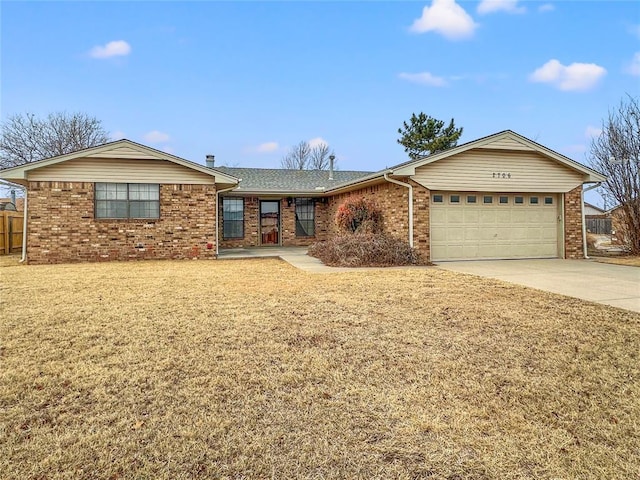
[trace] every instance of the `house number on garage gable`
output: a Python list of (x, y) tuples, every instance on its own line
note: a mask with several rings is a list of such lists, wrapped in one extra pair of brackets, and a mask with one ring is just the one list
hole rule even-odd
[(511, 177), (511, 173), (509, 172), (493, 172), (492, 177), (492, 178), (497, 179), (510, 179)]

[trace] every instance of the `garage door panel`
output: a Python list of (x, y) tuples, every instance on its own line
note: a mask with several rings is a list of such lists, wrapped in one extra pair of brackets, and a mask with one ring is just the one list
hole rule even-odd
[(479, 210), (479, 221), (484, 224), (491, 223), (497, 223), (497, 216), (495, 210), (491, 209), (487, 207), (481, 207), (477, 210)]
[(465, 231), (466, 229), (462, 226), (454, 226), (446, 229), (446, 238), (449, 243), (462, 243), (465, 238)]
[(463, 206), (464, 216), (464, 223), (470, 223), (477, 224), (479, 221), (479, 213), (476, 207), (465, 206), (464, 208)]
[(431, 208), (430, 213), (430, 220), (432, 224), (440, 225), (446, 223), (447, 211), (443, 209)]
[(480, 228), (476, 226), (470, 227), (466, 226), (464, 229), (464, 235), (462, 239), (463, 240), (468, 242), (469, 241), (476, 241), (480, 239), (481, 232)]
[(512, 220), (512, 216), (511, 211), (507, 208), (503, 208), (505, 209), (500, 209), (496, 214), (496, 223), (501, 224), (510, 224)]
[(492, 241), (498, 238), (498, 233), (495, 228), (496, 227), (490, 227), (488, 228), (484, 228), (480, 229), (480, 239), (483, 241), (488, 241), (486, 240)]
[[(494, 203), (488, 204), (481, 203), (484, 196), (466, 192), (441, 192), (446, 202), (431, 204), (431, 251), (433, 260), (456, 259), (522, 258), (553, 257), (558, 256), (558, 221), (557, 208), (558, 200), (556, 194), (517, 194), (493, 193)], [(530, 203), (530, 196), (537, 196), (541, 201), (546, 195), (554, 198), (552, 205)], [(452, 195), (459, 195), (463, 202), (455, 205), (446, 201)], [(476, 195), (480, 203), (469, 204), (464, 201), (468, 195)], [(508, 196), (508, 203), (497, 203), (499, 196)], [(525, 197), (523, 203), (515, 204), (515, 196)]]
[(527, 223), (529, 216), (525, 206), (513, 206), (511, 212), (511, 221), (514, 223)]

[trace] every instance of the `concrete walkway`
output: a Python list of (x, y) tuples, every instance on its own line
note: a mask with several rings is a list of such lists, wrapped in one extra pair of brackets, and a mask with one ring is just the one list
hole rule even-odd
[(636, 267), (601, 263), (587, 260), (540, 259), (536, 260), (463, 261), (459, 262), (438, 262), (437, 268), (502, 280), (512, 283), (634, 311), (640, 312), (640, 268)]

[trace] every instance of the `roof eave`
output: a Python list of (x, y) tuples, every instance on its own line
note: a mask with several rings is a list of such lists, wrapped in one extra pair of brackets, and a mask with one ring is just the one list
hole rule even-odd
[(78, 158), (82, 158), (88, 155), (96, 155), (109, 150), (119, 145), (127, 145), (152, 155), (159, 160), (165, 160), (214, 177), (217, 185), (217, 183), (235, 185), (239, 184), (239, 179), (233, 176), (165, 152), (160, 151), (126, 139), (122, 139), (94, 147), (91, 147), (67, 154), (49, 158), (2, 170), (0, 170), (0, 178), (12, 181), (23, 180), (25, 184), (28, 179), (28, 172), (34, 170), (59, 163)]
[(606, 177), (596, 171), (544, 146), (510, 130), (505, 130), (452, 148), (441, 152), (404, 163), (392, 168), (392, 174), (400, 176), (414, 176), (417, 168), (472, 149), (480, 147), (493, 141), (501, 137), (513, 137), (523, 142), (536, 151), (559, 162), (569, 168), (579, 172), (585, 175), (584, 183), (592, 183), (605, 181)]

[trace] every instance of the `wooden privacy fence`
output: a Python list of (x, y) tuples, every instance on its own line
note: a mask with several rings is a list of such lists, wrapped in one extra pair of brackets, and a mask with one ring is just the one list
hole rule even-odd
[(591, 233), (598, 234), (612, 234), (612, 218), (587, 218), (586, 221), (587, 231)]
[(0, 211), (0, 255), (4, 255), (12, 253), (20, 253), (22, 248), (23, 234), (23, 212), (9, 211)]

